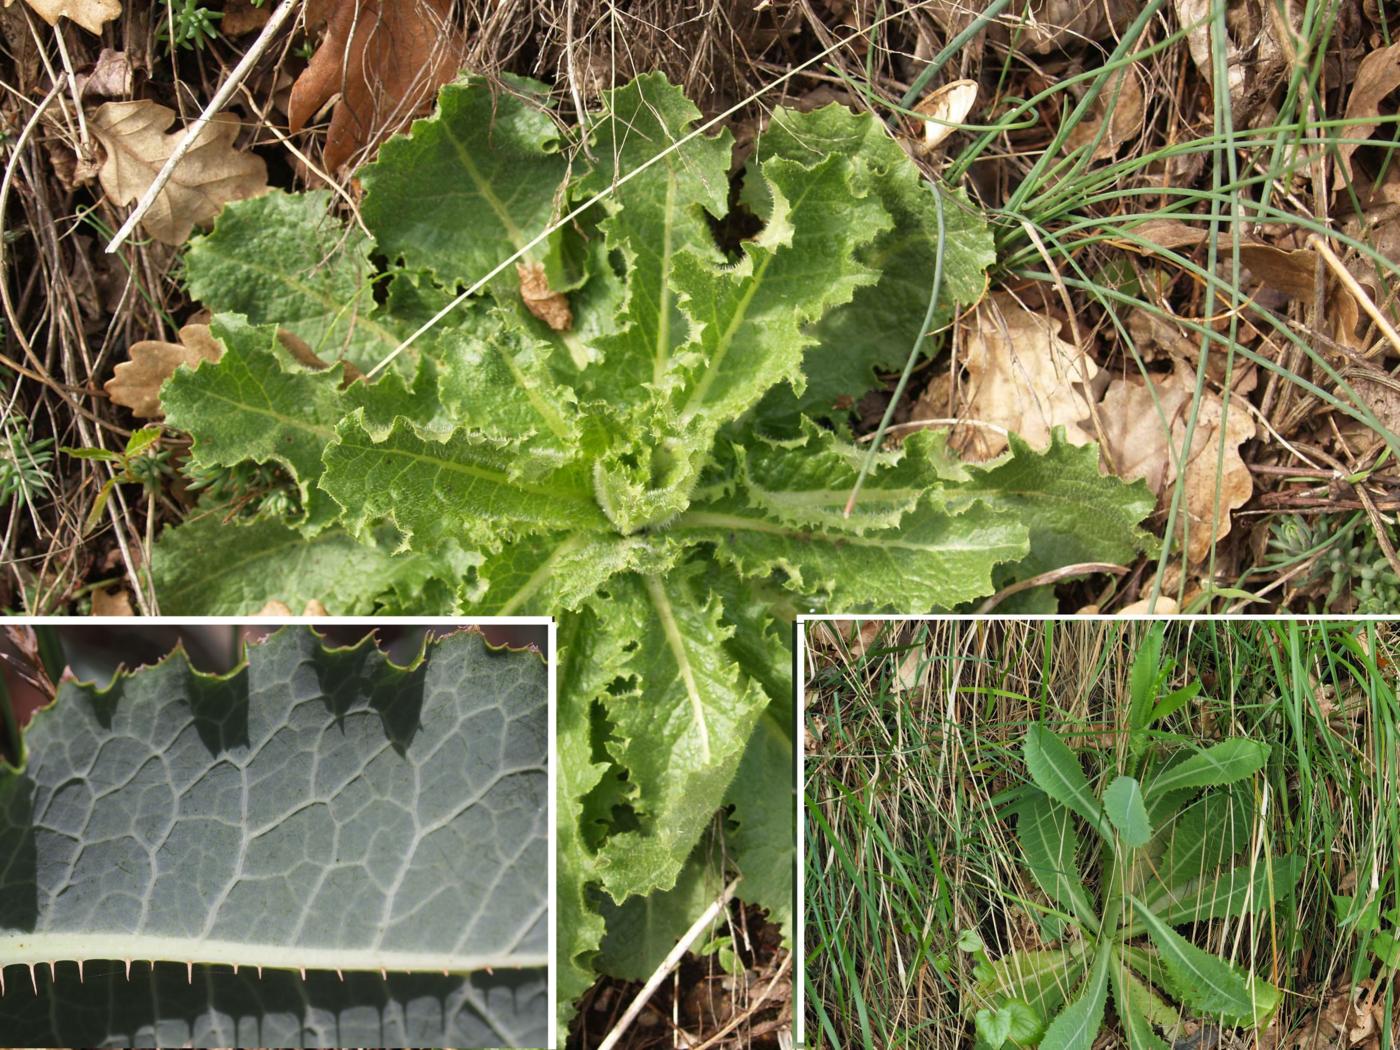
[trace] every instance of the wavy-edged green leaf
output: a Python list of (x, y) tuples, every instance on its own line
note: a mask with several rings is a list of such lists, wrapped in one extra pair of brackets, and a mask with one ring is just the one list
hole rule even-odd
[(1165, 629), (1165, 624), (1154, 624), (1145, 631), (1140, 639), (1129, 673), (1129, 691), (1130, 697), (1128, 718), (1134, 753), (1140, 752), (1144, 738), (1141, 733), (1150, 723), (1154, 703), (1161, 678), (1161, 652)]
[(1113, 832), (1074, 752), (1048, 727), (1033, 723), (1027, 730), (1023, 750), (1027, 769), (1034, 783), (1051, 798), (1084, 819), (1111, 843), (1113, 839)]
[(1017, 824), (1017, 834), (1028, 869), (1047, 896), (1075, 916), (1086, 931), (1097, 932), (1099, 921), (1096, 909), (1084, 886), (1078, 867), (1079, 837), (1069, 810), (1040, 792), (1032, 792), (1020, 808)]
[(700, 328), (680, 359), (675, 403), (682, 426), (715, 432), (754, 406), (767, 390), (782, 381), (802, 385), (801, 359), (813, 340), (803, 327), (849, 300), (857, 288), (875, 283), (879, 273), (857, 260), (857, 251), (891, 226), (892, 219), (870, 190), (853, 179), (853, 162), (842, 154), (833, 154), (806, 165), (776, 157), (762, 164), (763, 181), (773, 200), (766, 224), (757, 236), (742, 242), (742, 257), (731, 267), (720, 269), (691, 251), (680, 252), (672, 262), (673, 281), (683, 298), (682, 307)]
[(1118, 776), (1104, 789), (1103, 800), (1104, 812), (1118, 833), (1121, 842), (1129, 848), (1136, 849), (1147, 845), (1151, 838), (1152, 832), (1139, 782), (1134, 777)]
[(593, 390), (627, 394), (648, 384), (661, 387), (677, 349), (692, 335), (692, 323), (680, 307), (679, 295), (671, 280), (672, 262), (682, 250), (717, 268), (724, 263), (705, 213), (719, 217), (728, 211), (730, 153), (734, 141), (727, 130), (713, 136), (696, 136), (681, 144), (701, 114), (662, 74), (643, 74), (625, 86), (601, 94), (602, 109), (588, 124), (594, 161), (575, 191), (579, 198), (609, 190), (603, 206), (608, 216), (599, 224), (609, 247), (619, 251), (626, 262), (626, 301), (619, 315), (618, 330), (596, 341), (604, 360), (584, 377)]
[(405, 544), (421, 551), (461, 538), (487, 548), (503, 538), (561, 529), (605, 530), (610, 526), (595, 501), (590, 476), (581, 468), (565, 468), (547, 476), (523, 480), (521, 461), (529, 453), (465, 427), (442, 439), (421, 436), (407, 421), (401, 420), (379, 441), (365, 429), (358, 412), (342, 421), (324, 454), (325, 470), (321, 485), (343, 508), (342, 519), (356, 534), (378, 522), (390, 521), (403, 533)]
[[(1127, 485), (1100, 470), (1098, 450), (1093, 446), (1075, 446), (1058, 427), (1047, 450), (1038, 453), (1015, 434), (1009, 435), (1009, 454), (988, 466), (968, 466), (972, 479), (950, 491), (950, 509), (965, 501), (978, 500), (1027, 525), (1030, 533), (1028, 555), (1014, 566), (1014, 578), (1024, 578), (1064, 565), (1091, 562), (1130, 564), (1152, 539), (1139, 525), (1152, 511), (1156, 502), (1142, 481)], [(1087, 507), (1095, 508), (1092, 514), (1084, 513)]]
[(1013, 952), (989, 964), (988, 970), (975, 986), (976, 1002), (991, 1003), (1008, 998), (1022, 999), (1041, 1014), (1046, 1016), (1056, 1013), (1078, 986), (1088, 961), (1082, 951), (1063, 948)]
[(87, 965), (82, 980), (70, 966), (61, 966), (53, 977), (44, 969), (35, 972), (36, 996), (26, 972), (0, 996), (0, 1026), (14, 1042), (85, 1047), (192, 1046), (542, 1046), (547, 1040), (548, 995), (544, 970), (480, 972), (471, 975), (335, 973), (309, 970), (304, 978), (296, 973), (222, 967), (135, 963), (128, 978), (121, 960)]
[(580, 530), (514, 540), (486, 559), (474, 572), (468, 586), (473, 609), (488, 615), (545, 615), (578, 608), (616, 574), (631, 572), (653, 575), (666, 572), (675, 564), (680, 552), (662, 536), (643, 534), (631, 536)]
[(777, 522), (815, 530), (827, 529), (859, 534), (898, 526), (904, 515), (915, 509), (928, 491), (947, 481), (959, 481), (967, 476), (946, 449), (946, 432), (922, 431), (910, 436), (898, 450), (878, 452), (849, 516), (844, 512), (868, 451), (805, 419), (799, 437), (791, 439), (757, 439), (750, 445), (734, 444), (733, 451), (739, 483), (749, 504)]
[(208, 514), (163, 531), (156, 543), (151, 565), (162, 612), (167, 615), (249, 615), (277, 600), (297, 614), (315, 599), (332, 615), (368, 614), (382, 607), (411, 609), (418, 614), (453, 612), (451, 594), (437, 579), (449, 565), (458, 573), (465, 573), (473, 562), (470, 556), (444, 549), (434, 560), (419, 554), (392, 555), (388, 545), (371, 542), (362, 543), (337, 528), (310, 538), (273, 520), (261, 520), (248, 523), (223, 523), (216, 515)]
[(608, 750), (637, 788), (639, 828), (613, 835), (599, 855), (597, 869), (599, 880), (615, 901), (670, 888), (735, 775), (755, 725), (768, 703), (767, 694), (739, 671), (722, 646), (732, 629), (724, 623), (718, 599), (696, 595), (703, 579), (692, 572), (673, 572), (667, 577), (618, 576), (607, 585), (608, 600), (595, 606), (607, 629), (625, 636), (631, 658), (620, 672), (629, 687), (610, 689), (602, 700), (615, 734)]
[(593, 703), (626, 664), (623, 635), (603, 630), (591, 611), (585, 610), (561, 618), (557, 646), (557, 703), (555, 753), (558, 765), (556, 826), (557, 904), (556, 932), (557, 1020), (560, 1032), (566, 1032), (574, 1011), (573, 1004), (594, 983), (593, 957), (600, 947), (606, 927), (589, 890), (595, 859), (583, 833), (584, 800), (607, 775), (609, 764), (594, 754), (591, 729)]
[(1285, 855), (1277, 858), (1264, 857), (1255, 865), (1244, 865), (1225, 871), (1211, 874), (1182, 886), (1168, 888), (1157, 896), (1152, 906), (1163, 921), (1171, 925), (1199, 922), (1214, 918), (1235, 917), (1262, 910), (1291, 895), (1305, 866), (1301, 858)]
[(1280, 994), (1272, 985), (1197, 947), (1178, 934), (1141, 901), (1131, 897), (1131, 902), (1138, 918), (1157, 950), (1164, 967), (1169, 989), (1178, 1000), (1197, 1011), (1222, 1018), (1229, 1022), (1252, 1026), (1272, 1014), (1279, 1002)]
[(1128, 1050), (1171, 1050), (1152, 1027), (1174, 1024), (1178, 1015), (1149, 986), (1145, 984), (1131, 971), (1126, 962), (1115, 958), (1111, 973), (1115, 1008), (1127, 1038)]
[(1102, 1025), (1107, 995), (1110, 968), (1114, 957), (1111, 940), (1105, 938), (1097, 947), (1094, 962), (1079, 998), (1066, 1005), (1047, 1027), (1040, 1044), (1040, 1050), (1090, 1050)]
[[(473, 283), (545, 229), (557, 214), (557, 196), (568, 166), (559, 148), (559, 132), (533, 82), (506, 75), (495, 89), (476, 77), (443, 87), (432, 117), (414, 122), (409, 137), (393, 137), (382, 145), (377, 159), (358, 172), (365, 189), (360, 211), (380, 250), (392, 259), (403, 257), (409, 268), (430, 270), (444, 287)], [(533, 257), (544, 258), (543, 244)]]
[(278, 341), (274, 326), (253, 326), (237, 314), (217, 316), (211, 324), (212, 333), (224, 344), (224, 353), (217, 362), (204, 361), (196, 369), (178, 368), (161, 389), (168, 424), (193, 435), (192, 459), (203, 466), (232, 466), (248, 460), (259, 463), (275, 462), (285, 466), (299, 486), (305, 525), (314, 531), (335, 518), (335, 506), (315, 487), (322, 470), (321, 456), (347, 406), (340, 392), (342, 375), (339, 367), (315, 373), (293, 363)]
[(0, 965), (129, 957), (287, 969), (471, 971), (544, 968), (546, 939), (546, 670), (537, 652), (490, 649), (478, 633), (462, 632), (428, 643), (421, 657), (398, 668), (368, 639), (351, 648), (327, 649), (309, 628), (285, 628), (247, 651), (245, 663), (225, 677), (197, 673), (180, 653), (151, 668), (119, 675), (106, 687), (65, 682), (54, 705), (36, 715), (28, 730), (29, 761), (22, 775), (6, 776), (0, 835), (8, 861), (0, 891)]
[(598, 971), (623, 980), (644, 981), (656, 970), (697, 917), (718, 897), (725, 884), (720, 847), (711, 836), (705, 836), (688, 859), (670, 889), (632, 897), (622, 904), (614, 904), (604, 897), (601, 903), (607, 930), (596, 964)]
[(1146, 793), (1150, 800), (1177, 791), (1208, 786), (1224, 786), (1246, 778), (1261, 770), (1267, 761), (1271, 749), (1266, 743), (1240, 738), (1234, 738), (1214, 744), (1163, 770), (1147, 782)]
[(670, 533), (686, 541), (714, 543), (716, 555), (745, 577), (763, 579), (780, 572), (787, 588), (809, 599), (816, 607), (834, 612), (895, 608), (922, 611), (945, 609), (991, 592), (993, 568), (1025, 554), (1025, 526), (979, 504), (953, 516), (927, 498), (894, 528), (856, 533), (831, 529), (811, 529), (784, 524), (747, 505), (742, 497), (730, 496), (697, 503), (673, 521)]
[(269, 324), (288, 330), (306, 342), (327, 363), (344, 357), (366, 370), (398, 345), (400, 334), (380, 314), (373, 295), (370, 239), (356, 227), (344, 225), (330, 213), (331, 192), (322, 190), (293, 195), (275, 189), (263, 195), (229, 204), (220, 213), (211, 233), (193, 238), (183, 261), (189, 292), (215, 314), (241, 313), (254, 325)]
[[(850, 301), (828, 312), (813, 328), (815, 342), (803, 359), (807, 387), (799, 397), (786, 387), (771, 392), (759, 412), (768, 425), (795, 418), (802, 409), (827, 415), (841, 397), (856, 398), (876, 385), (876, 370), (895, 371), (904, 363), (926, 312), (939, 244), (934, 192), (883, 123), (868, 113), (854, 114), (840, 105), (831, 105), (807, 113), (778, 107), (756, 145), (760, 162), (774, 156), (809, 164), (831, 152), (857, 157), (855, 179), (869, 186), (893, 219), (893, 225), (861, 250), (858, 258), (880, 274), (878, 282), (856, 290)], [(957, 305), (975, 302), (984, 293), (987, 267), (995, 261), (992, 239), (983, 216), (959, 193), (941, 191), (944, 224), (941, 307), (934, 324), (941, 327)]]

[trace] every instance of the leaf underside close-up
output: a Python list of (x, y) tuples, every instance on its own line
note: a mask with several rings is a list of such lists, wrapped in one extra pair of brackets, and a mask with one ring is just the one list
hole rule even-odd
[(310, 629), (287, 627), (247, 649), (245, 663), (224, 677), (196, 672), (182, 653), (100, 684), (66, 682), (25, 731), (25, 766), (0, 770), (0, 1031), (33, 1045), (406, 1045), (540, 1045), (547, 1025), (547, 673), (538, 652), (493, 649), (473, 630), (428, 640), (412, 663), (398, 667), (368, 638), (350, 648), (333, 648)]
[[(778, 108), (741, 165), (730, 132), (696, 134), (701, 112), (659, 73), (601, 93), (580, 127), (563, 129), (534, 81), (467, 77), (442, 89), (436, 110), (361, 169), (363, 228), (341, 222), (327, 193), (271, 194), (230, 206), (184, 256), (189, 289), (210, 311), (223, 358), (175, 372), (161, 390), (168, 426), (190, 434), (192, 463), (208, 471), (264, 463), (284, 475), (292, 511), (269, 517), (204, 507), (158, 539), (152, 565), (162, 612), (227, 614), (318, 600), (332, 613), (548, 614), (560, 618), (559, 1022), (599, 975), (645, 977), (700, 911), (700, 891), (730, 871), (743, 875), (738, 895), (791, 935), (795, 824), (789, 640), (796, 611), (956, 609), (1023, 578), (1075, 562), (1129, 563), (1143, 547), (1150, 494), (1100, 473), (1098, 452), (1057, 435), (1042, 453), (1013, 437), (1008, 454), (984, 465), (959, 462), (942, 432), (922, 431), (875, 455), (850, 514), (844, 511), (869, 447), (854, 438), (849, 399), (901, 367), (925, 323), (934, 273), (940, 274), (935, 326), (982, 296), (994, 250), (987, 223), (962, 194), (930, 184), (879, 120), (833, 104), (807, 113)], [(285, 349), (292, 336), (330, 367), (312, 370)], [(511, 257), (518, 259), (468, 297), (459, 294)], [(726, 849), (696, 849), (717, 823)], [(1028, 608), (1054, 602), (1043, 587), (1023, 596)], [(532, 243), (573, 208), (581, 213)]]

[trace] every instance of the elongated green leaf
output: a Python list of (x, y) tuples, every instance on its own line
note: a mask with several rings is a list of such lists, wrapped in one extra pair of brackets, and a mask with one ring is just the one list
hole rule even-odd
[(123, 957), (285, 968), (454, 970), (543, 967), (545, 940), (545, 669), (537, 653), (491, 652), (477, 634), (461, 633), (436, 642), (411, 667), (397, 668), (368, 640), (351, 649), (324, 649), (310, 629), (288, 627), (249, 651), (247, 664), (226, 677), (203, 676), (181, 656), (116, 679), (107, 689), (66, 683), (54, 706), (37, 715), (28, 732), (29, 763), (22, 776), (10, 776), (0, 827), (1, 854), (12, 858), (0, 890), (0, 964)]
[(1120, 958), (1115, 960), (1112, 969), (1113, 995), (1115, 1007), (1127, 1038), (1128, 1050), (1170, 1050), (1169, 1046), (1154, 1032), (1153, 1026), (1173, 1023), (1176, 1019), (1176, 1013), (1130, 970), (1126, 962)]
[[(445, 86), (439, 95), (438, 110), (431, 118), (414, 122), (411, 137), (392, 138), (381, 147), (378, 159), (358, 172), (366, 190), (360, 211), (380, 250), (392, 258), (402, 257), (410, 268), (429, 270), (446, 287), (474, 282), (546, 228), (556, 214), (556, 194), (568, 168), (559, 148), (559, 135), (536, 84), (506, 75), (497, 91), (475, 78)], [(544, 258), (543, 247), (533, 257)]]
[(1134, 734), (1144, 730), (1148, 726), (1161, 674), (1161, 652), (1165, 624), (1155, 624), (1144, 632), (1130, 670), (1129, 681), (1130, 690), (1129, 725)]
[(1231, 1022), (1257, 1021), (1272, 1013), (1278, 1004), (1279, 992), (1273, 986), (1241, 971), (1229, 963), (1196, 947), (1178, 934), (1141, 901), (1132, 897), (1131, 902), (1138, 917), (1158, 951), (1168, 977), (1171, 991), (1181, 1002), (1202, 1013), (1222, 1017)]
[(1144, 896), (1154, 908), (1172, 888), (1210, 877), (1248, 845), (1252, 829), (1252, 816), (1250, 807), (1242, 795), (1232, 792), (1211, 792), (1191, 804), (1159, 832), (1160, 859), (1150, 872), (1150, 888)]
[(1123, 844), (1133, 849), (1147, 845), (1151, 838), (1152, 832), (1139, 783), (1135, 778), (1120, 775), (1105, 788), (1103, 798), (1104, 810), (1110, 821), (1117, 830)]
[(1277, 858), (1263, 857), (1257, 865), (1245, 865), (1199, 879), (1185, 885), (1171, 888), (1158, 896), (1154, 909), (1163, 921), (1170, 925), (1198, 922), (1213, 918), (1234, 917), (1263, 910), (1291, 894), (1304, 868), (1302, 858), (1287, 855)]
[(1114, 958), (1111, 941), (1106, 939), (1098, 946), (1094, 963), (1080, 997), (1070, 1003), (1050, 1022), (1040, 1044), (1041, 1050), (1090, 1050), (1102, 1024), (1107, 996), (1110, 966)]
[(1221, 786), (1236, 782), (1252, 775), (1264, 766), (1270, 753), (1270, 746), (1261, 742), (1244, 739), (1230, 739), (1213, 745), (1166, 769), (1148, 782), (1146, 792), (1149, 799), (1161, 797), (1171, 792), (1205, 786)]
[(547, 985), (544, 970), (484, 972), (469, 975), (344, 973), (309, 971), (303, 979), (298, 973), (217, 967), (134, 963), (128, 980), (121, 960), (87, 964), (81, 982), (75, 969), (64, 964), (52, 978), (45, 967), (35, 972), (36, 996), (28, 972), (16, 973), (0, 1003), (0, 1025), (11, 1040), (28, 1044), (95, 1047), (156, 1046), (511, 1046), (530, 1047), (546, 1045), (548, 1012)]
[(977, 983), (975, 990), (978, 1002), (994, 1002), (1007, 998), (1021, 999), (1043, 1015), (1055, 1014), (1079, 984), (1087, 962), (1082, 952), (1075, 952), (1068, 949), (1046, 949), (1014, 952), (990, 964), (990, 972)]
[(1095, 932), (1098, 926), (1098, 916), (1093, 903), (1084, 887), (1077, 860), (1080, 844), (1069, 810), (1053, 802), (1045, 795), (1035, 791), (1021, 807), (1017, 825), (1017, 832), (1028, 867), (1036, 881), (1050, 898), (1074, 914), (1087, 932)]
[(332, 615), (366, 614), (381, 608), (411, 609), (419, 615), (452, 612), (452, 595), (436, 578), (449, 563), (464, 574), (472, 563), (471, 557), (445, 549), (433, 560), (418, 554), (392, 555), (388, 546), (374, 542), (360, 543), (337, 528), (309, 538), (274, 521), (225, 524), (211, 514), (165, 530), (156, 544), (152, 567), (163, 614), (244, 615), (256, 613), (275, 600), (299, 615), (315, 599)]
[(343, 508), (342, 519), (357, 533), (380, 521), (392, 521), (407, 542), (420, 551), (466, 536), (487, 548), (504, 538), (553, 530), (605, 530), (609, 525), (594, 499), (588, 475), (580, 468), (565, 468), (542, 480), (519, 480), (523, 451), (470, 430), (461, 430), (442, 440), (420, 436), (409, 423), (401, 421), (379, 442), (366, 431), (357, 412), (341, 423), (325, 452), (325, 475), (321, 485)]
[(691, 573), (672, 573), (669, 578), (627, 576), (609, 582), (610, 602), (596, 607), (599, 619), (607, 617), (608, 629), (626, 637), (630, 658), (616, 673), (625, 676), (631, 688), (609, 690), (602, 699), (616, 739), (608, 748), (638, 790), (640, 828), (613, 836), (596, 862), (599, 880), (615, 901), (670, 888), (737, 771), (749, 738), (769, 699), (762, 689), (739, 673), (722, 646), (729, 633), (718, 600), (696, 595), (700, 578)]
[(184, 260), (189, 292), (215, 314), (241, 313), (254, 325), (274, 325), (294, 333), (328, 364), (344, 357), (365, 370), (395, 348), (402, 333), (392, 329), (380, 315), (373, 294), (370, 240), (356, 227), (344, 225), (330, 213), (332, 197), (328, 190), (294, 195), (276, 191), (225, 206), (210, 234), (193, 238)]
[(335, 518), (335, 506), (315, 486), (321, 474), (321, 456), (347, 406), (340, 393), (341, 369), (311, 372), (293, 363), (270, 326), (254, 327), (235, 314), (216, 317), (210, 328), (226, 349), (218, 362), (203, 362), (195, 371), (181, 366), (163, 386), (162, 399), (169, 425), (193, 432), (192, 458), (204, 466), (232, 466), (246, 460), (284, 464), (298, 484), (306, 523), (314, 531)]
[(1113, 842), (1113, 833), (1100, 805), (1092, 790), (1076, 756), (1053, 731), (1039, 724), (1033, 724), (1028, 728), (1023, 749), (1028, 772), (1037, 786), (1053, 799), (1084, 819), (1108, 841)]

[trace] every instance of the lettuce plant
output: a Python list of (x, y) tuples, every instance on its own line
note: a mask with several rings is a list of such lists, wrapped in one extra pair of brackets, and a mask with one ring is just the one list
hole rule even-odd
[(547, 1036), (547, 675), (540, 653), (490, 649), (479, 634), (465, 631), (427, 642), (408, 666), (396, 666), (368, 638), (352, 648), (329, 648), (309, 628), (286, 628), (247, 650), (245, 663), (226, 675), (202, 675), (178, 652), (157, 666), (119, 673), (109, 684), (67, 682), (24, 731), (19, 768), (0, 763), (0, 1032), (25, 1045), (542, 1045)]
[[(1278, 1005), (1281, 991), (1251, 972), (1199, 948), (1178, 931), (1178, 927), (1261, 912), (1291, 893), (1303, 869), (1300, 858), (1252, 852), (1253, 806), (1239, 785), (1265, 766), (1269, 745), (1237, 737), (1203, 748), (1175, 748), (1159, 756), (1149, 744), (1149, 725), (1196, 695), (1194, 687), (1156, 699), (1158, 631), (1135, 663), (1128, 731), (1128, 770), (1095, 793), (1074, 752), (1048, 727), (1032, 724), (1025, 737), (1024, 758), (1033, 784), (1019, 808), (1017, 835), (1027, 869), (1050, 901), (1041, 926), (1060, 947), (1018, 951), (991, 961), (980, 943), (963, 945), (978, 955), (969, 1002), (980, 1048), (1040, 1046), (1041, 1050), (1089, 1050), (1101, 1030), (1110, 994), (1129, 1050), (1165, 1050), (1182, 1017), (1177, 1007), (1229, 1025), (1256, 1027), (1266, 1024)], [(1086, 848), (1078, 831), (1083, 824), (1097, 837), (1102, 857), (1098, 894), (1092, 893), (1080, 867)]]
[[(1129, 560), (1139, 548), (1147, 493), (1099, 474), (1096, 451), (1057, 440), (1041, 454), (1014, 439), (1008, 456), (984, 467), (960, 464), (937, 432), (913, 433), (898, 451), (881, 451), (851, 514), (843, 511), (866, 451), (844, 429), (844, 407), (906, 356), (923, 322), (935, 269), (943, 272), (940, 322), (981, 294), (992, 252), (986, 225), (961, 195), (932, 190), (880, 122), (835, 105), (805, 113), (777, 109), (751, 151), (738, 152), (729, 133), (693, 134), (700, 114), (665, 78), (649, 74), (606, 94), (570, 143), (533, 83), (463, 81), (443, 89), (437, 110), (362, 171), (361, 227), (330, 218), (326, 193), (273, 194), (231, 206), (187, 254), (188, 289), (212, 311), (224, 358), (174, 375), (162, 392), (169, 424), (193, 435), (192, 458), (201, 469), (274, 462), (284, 472), (298, 509), (284, 519), (230, 520), (222, 507), (166, 533), (155, 556), (163, 612), (244, 612), (276, 597), (295, 608), (316, 597), (333, 613), (454, 611), (557, 614), (561, 619), (560, 758), (561, 1017), (601, 967), (628, 976), (650, 970), (713, 882), (717, 864), (701, 843), (719, 812), (727, 860), (744, 874), (741, 895), (790, 928), (794, 810), (787, 626), (798, 609), (951, 608), (991, 593), (999, 584), (1071, 562)], [(430, 324), (463, 289), (517, 252), (520, 263)], [(555, 218), (602, 197), (534, 246)]]

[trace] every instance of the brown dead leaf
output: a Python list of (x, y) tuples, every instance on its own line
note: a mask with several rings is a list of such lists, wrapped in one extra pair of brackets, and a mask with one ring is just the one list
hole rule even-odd
[(932, 150), (947, 138), (964, 121), (976, 100), (978, 92), (978, 81), (963, 79), (943, 85), (933, 91), (914, 107), (915, 111), (929, 118), (925, 123), (925, 131), (922, 147), (927, 150)]
[[(1099, 368), (1082, 349), (1061, 338), (1059, 322), (1028, 310), (1007, 294), (995, 293), (976, 310), (965, 341), (965, 363), (968, 375), (961, 415), (1015, 431), (1038, 450), (1049, 446), (1052, 427), (1064, 426), (1071, 442), (1087, 445), (1093, 436), (1083, 425), (1092, 415), (1087, 391)], [(984, 460), (998, 454), (1008, 446), (1005, 437), (985, 427), (964, 427), (955, 432), (953, 444), (969, 458)]]
[(322, 157), (327, 170), (332, 174), (369, 147), (375, 146), (406, 124), (460, 68), (465, 41), (449, 19), (452, 0), (315, 0), (308, 5), (307, 24), (325, 22), (327, 35), (293, 86), (288, 104), (289, 126), (294, 133), (302, 130), (324, 106), (336, 99)]
[[(51, 26), (56, 25), (60, 17), (66, 17), (95, 35), (101, 35), (103, 26), (121, 14), (122, 6), (120, 0), (27, 0), (30, 7)], [(9, 7), (14, 0), (5, 0), (5, 6)]]
[[(1400, 86), (1400, 43), (1370, 52), (1357, 66), (1345, 113), (1346, 121), (1363, 119), (1363, 123), (1347, 124), (1345, 137), (1348, 141), (1366, 139), (1377, 127), (1380, 121), (1371, 122), (1369, 118), (1378, 118), (1380, 105), (1384, 98)], [(1338, 166), (1349, 181), (1353, 174), (1352, 156), (1360, 146), (1356, 141), (1338, 142)]]
[[(1285, 34), (1296, 37), (1298, 12), (1290, 12), (1293, 24), (1286, 23), (1274, 13), (1271, 0), (1234, 0), (1230, 5), (1225, 34), (1225, 56), (1232, 113), (1238, 125), (1265, 104), (1288, 68), (1288, 57), (1282, 39)], [(1215, 66), (1213, 0), (1174, 0), (1178, 23), (1185, 30), (1189, 54), (1206, 83), (1213, 84)]]
[(113, 402), (128, 408), (138, 417), (148, 419), (164, 416), (158, 394), (163, 384), (182, 363), (194, 367), (202, 361), (218, 361), (223, 351), (222, 345), (212, 335), (208, 324), (186, 324), (179, 332), (179, 344), (149, 339), (132, 344), (129, 350), (129, 360), (117, 365), (112, 378), (104, 384), (104, 389)]
[(76, 79), (79, 94), (83, 97), (94, 96), (108, 98), (122, 98), (131, 95), (133, 82), (133, 69), (128, 53), (102, 48), (91, 72), (78, 75)]
[(1283, 250), (1266, 244), (1240, 244), (1239, 251), (1241, 265), (1263, 284), (1293, 299), (1311, 301), (1315, 295), (1318, 255), (1310, 249)]
[(1118, 611), (1119, 616), (1171, 616), (1179, 614), (1179, 605), (1171, 596), (1161, 595), (1153, 603), (1150, 596), (1124, 606)]
[(273, 5), (264, 2), (261, 6), (253, 6), (252, 0), (226, 0), (223, 10), (223, 15), (219, 22), (219, 31), (226, 37), (239, 36), (262, 28), (267, 23)]
[[(1111, 383), (1101, 405), (1105, 458), (1117, 475), (1128, 481), (1143, 479), (1159, 498), (1164, 498), (1178, 478), (1175, 454), (1184, 446), (1196, 378), (1190, 368), (1178, 360), (1172, 375), (1153, 378), (1160, 410), (1142, 376), (1126, 376)], [(1203, 562), (1214, 542), (1229, 534), (1232, 511), (1245, 504), (1252, 495), (1252, 476), (1239, 454), (1239, 447), (1256, 434), (1254, 422), (1238, 398), (1232, 398), (1224, 435), (1223, 473), (1217, 470), (1221, 442), (1222, 400), (1209, 388), (1203, 392), (1190, 452), (1186, 457), (1185, 511), (1190, 523), (1187, 556), (1191, 563)], [(1220, 489), (1217, 515), (1217, 483)]]
[(569, 300), (565, 294), (551, 291), (544, 265), (537, 262), (521, 262), (516, 264), (520, 285), (520, 293), (525, 306), (535, 316), (555, 331), (569, 331), (572, 327), (573, 321)]
[[(254, 153), (237, 151), (232, 146), (240, 126), (236, 120), (220, 115), (198, 132), (195, 141), (142, 220), (142, 228), (155, 239), (174, 246), (186, 242), (194, 228), (211, 222), (225, 203), (255, 196), (267, 191), (267, 164)], [(156, 175), (175, 148), (183, 132), (165, 132), (177, 116), (173, 110), (148, 100), (104, 103), (89, 119), (90, 126), (107, 154), (98, 175), (102, 185), (114, 203), (125, 205), (135, 201), (153, 184)]]
[(844, 620), (819, 621), (812, 624), (808, 637), (809, 644), (814, 650), (838, 654), (849, 652), (857, 658), (862, 657), (886, 625), (883, 620)]
[(98, 588), (92, 592), (92, 616), (131, 617), (135, 615), (128, 592), (120, 588), (116, 589)]
[(1098, 139), (1098, 144), (1094, 149), (1091, 159), (1100, 160), (1113, 158), (1123, 144), (1141, 136), (1145, 107), (1140, 74), (1135, 66), (1123, 67), (1108, 78), (1094, 104), (1091, 114), (1072, 129), (1065, 146), (1072, 151)]

